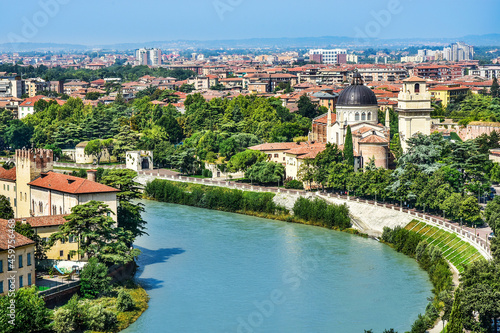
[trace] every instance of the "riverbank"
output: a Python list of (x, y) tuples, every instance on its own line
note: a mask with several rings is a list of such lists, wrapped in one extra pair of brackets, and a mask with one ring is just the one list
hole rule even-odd
[[(124, 330), (136, 321), (148, 308), (149, 296), (143, 287), (131, 281), (128, 281), (123, 288), (132, 298), (134, 306), (132, 310), (122, 312), (117, 309), (117, 296), (105, 296), (88, 302), (92, 305), (101, 305), (105, 309), (110, 311), (116, 314), (117, 322), (116, 330), (113, 332), (119, 332)], [(112, 293), (117, 294), (122, 287), (118, 287), (113, 289)], [(105, 332), (92, 331), (92, 333), (103, 333)]]

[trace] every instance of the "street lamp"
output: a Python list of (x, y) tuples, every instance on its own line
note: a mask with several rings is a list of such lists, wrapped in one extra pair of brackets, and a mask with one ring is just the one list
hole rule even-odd
[(425, 203), (423, 203), (423, 212), (425, 215)]

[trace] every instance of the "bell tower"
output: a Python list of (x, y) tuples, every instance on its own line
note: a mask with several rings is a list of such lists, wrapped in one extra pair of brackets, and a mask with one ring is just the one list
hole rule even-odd
[(399, 132), (403, 151), (407, 152), (407, 145), (406, 140), (418, 133), (430, 135), (431, 131), (431, 117), (430, 115), (433, 110), (431, 106), (431, 94), (427, 91), (426, 80), (416, 77), (411, 77), (403, 81), (403, 87), (398, 96), (398, 106), (396, 110), (398, 112), (399, 126)]
[(27, 217), (31, 216), (31, 203), (30, 188), (28, 184), (42, 173), (53, 169), (53, 154), (52, 150), (38, 149), (20, 149), (16, 151), (16, 196), (17, 202), (16, 217)]

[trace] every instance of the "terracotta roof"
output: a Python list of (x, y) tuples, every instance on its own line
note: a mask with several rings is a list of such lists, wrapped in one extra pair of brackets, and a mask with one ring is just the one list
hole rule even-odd
[(85, 179), (68, 175), (61, 174), (50, 171), (47, 173), (43, 173), (27, 185), (39, 187), (61, 192), (74, 194), (95, 193), (120, 192), (118, 189)]
[(40, 216), (36, 217), (18, 218), (14, 219), (17, 221), (26, 221), (26, 223), (30, 224), (33, 228), (39, 227), (56, 226), (61, 225), (67, 222), (67, 221), (64, 217), (68, 215), (52, 215), (50, 216)]
[[(7, 224), (9, 222), (6, 220), (0, 219), (0, 251), (8, 250), (8, 245), (9, 245), (8, 241), (11, 234), (10, 229)], [(32, 244), (35, 242), (26, 237), (14, 231), (13, 236), (14, 234), (15, 243), (14, 247), (16, 248), (27, 245)]]
[[(327, 124), (328, 115), (327, 113), (322, 115), (321, 115), (313, 119), (312, 123), (318, 123)], [(337, 115), (334, 113), (331, 114), (331, 115), (331, 124), (335, 124)]]
[(266, 143), (250, 147), (247, 149), (263, 151), (282, 150), (284, 151), (296, 148), (305, 147), (311, 147), (324, 145), (324, 144), (316, 142), (315, 143), (309, 142), (280, 142), (276, 143)]
[(2, 167), (0, 167), (0, 179), (15, 181), (16, 179), (16, 169), (15, 167), (8, 170), (7, 170)]
[(416, 76), (412, 76), (414, 77), (411, 77), (407, 79), (403, 80), (403, 82), (426, 82), (426, 80), (422, 78)]
[(388, 143), (389, 141), (385, 138), (375, 135), (372, 134), (359, 141), (359, 143)]

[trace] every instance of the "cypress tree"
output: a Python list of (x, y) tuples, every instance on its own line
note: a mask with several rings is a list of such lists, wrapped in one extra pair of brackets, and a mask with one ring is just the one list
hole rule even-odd
[(493, 80), (490, 91), (493, 98), (498, 97), (500, 96), (499, 89), (499, 85), (496, 77), (494, 77)]
[(449, 324), (447, 326), (447, 332), (450, 333), (461, 333), (464, 331), (463, 322), (464, 318), (463, 317), (463, 313), (461, 297), (461, 293), (458, 289), (455, 295), (455, 299), (451, 311)]
[(347, 126), (347, 132), (345, 137), (344, 150), (344, 158), (347, 162), (349, 165), (354, 166), (354, 160), (353, 143), (351, 130), (350, 126)]

